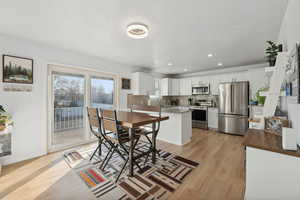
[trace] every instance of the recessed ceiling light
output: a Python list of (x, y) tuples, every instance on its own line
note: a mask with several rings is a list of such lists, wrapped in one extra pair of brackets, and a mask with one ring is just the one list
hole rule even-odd
[(166, 65), (171, 66), (174, 64), (170, 62)]
[(220, 62), (216, 65), (221, 66), (223, 66), (223, 64), (224, 63)]
[(209, 59), (210, 58), (213, 57), (213, 54), (209, 53), (211, 54), (208, 54)]
[(149, 32), (149, 30), (147, 26), (143, 24), (142, 24), (134, 23), (136, 24), (132, 24), (128, 25), (127, 30), (127, 35), (132, 38), (135, 39), (142, 39), (147, 37)]
[(186, 69), (185, 67), (184, 72), (188, 71), (187, 67)]

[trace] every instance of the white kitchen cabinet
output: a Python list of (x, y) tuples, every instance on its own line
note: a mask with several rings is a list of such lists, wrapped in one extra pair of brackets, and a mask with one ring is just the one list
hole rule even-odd
[(217, 79), (215, 79), (211, 81), (210, 86), (211, 94), (214, 95), (219, 95), (219, 85), (220, 81)]
[(163, 96), (167, 96), (171, 95), (171, 79), (167, 78), (165, 78), (161, 80), (161, 95)]
[(191, 141), (192, 135), (192, 116), (191, 111), (179, 112), (173, 112), (163, 111), (162, 113), (163, 117), (164, 115), (169, 116), (169, 120), (163, 121), (161, 122), (160, 126), (160, 130), (157, 137), (160, 141), (161, 140), (178, 145), (183, 145)]
[(299, 184), (300, 176), (299, 165), (300, 167), (300, 156), (299, 151), (294, 151), (284, 150), (282, 146), (282, 137), (275, 134), (265, 132), (262, 130), (257, 130), (249, 129), (244, 138), (243, 144), (246, 148), (246, 160), (245, 164), (246, 176), (246, 186), (244, 200), (251, 200), (298, 200), (300, 196)]
[(269, 199), (279, 200), (284, 199), (299, 199), (300, 195), (299, 184), (300, 176), (300, 172), (297, 166), (300, 166), (300, 158), (298, 157), (288, 155), (264, 150), (246, 146), (246, 185), (245, 198), (246, 200)]
[(218, 108), (208, 108), (208, 127), (214, 129), (218, 129)]
[(184, 96), (185, 95), (192, 95), (192, 83), (191, 79), (180, 79), (180, 95)]
[(147, 95), (151, 94), (155, 91), (154, 88), (155, 86), (154, 79), (151, 75), (151, 74), (146, 73), (142, 72), (137, 72), (132, 74), (133, 80), (133, 93), (136, 95)]
[(161, 95), (164, 96), (179, 96), (180, 94), (180, 80), (178, 79), (165, 78), (161, 80)]
[(157, 78), (155, 78), (154, 81), (154, 88), (155, 90), (154, 95), (159, 96), (161, 96), (161, 79)]
[(180, 79), (171, 79), (171, 95), (174, 96), (179, 96), (180, 94)]

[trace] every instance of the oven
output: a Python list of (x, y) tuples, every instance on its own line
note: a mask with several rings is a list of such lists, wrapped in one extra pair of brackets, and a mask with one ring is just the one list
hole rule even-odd
[(195, 128), (208, 129), (208, 110), (207, 106), (193, 106), (192, 108), (191, 106), (192, 116), (192, 127)]
[(192, 94), (195, 95), (206, 95), (210, 94), (210, 85), (208, 84), (199, 84), (195, 85), (192, 85)]

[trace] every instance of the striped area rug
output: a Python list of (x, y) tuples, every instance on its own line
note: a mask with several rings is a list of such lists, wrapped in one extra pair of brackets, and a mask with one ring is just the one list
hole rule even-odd
[[(128, 177), (128, 166), (119, 180), (117, 184), (113, 183), (124, 162), (116, 153), (114, 155), (107, 166), (104, 172), (98, 169), (108, 150), (103, 148), (101, 157), (97, 153), (91, 161), (88, 160), (97, 146), (91, 146), (83, 148), (74, 149), (64, 152), (63, 157), (68, 164), (87, 186), (97, 199), (109, 200), (113, 199), (128, 200), (168, 199), (168, 198), (184, 181), (185, 177), (191, 173), (199, 164), (195, 162), (169, 152), (164, 151), (160, 151), (160, 154), (155, 165), (151, 163), (150, 159), (145, 162), (144, 157), (138, 161), (142, 167), (141, 171), (135, 166), (135, 177)], [(149, 148), (148, 143), (140, 142), (137, 147), (147, 149)]]

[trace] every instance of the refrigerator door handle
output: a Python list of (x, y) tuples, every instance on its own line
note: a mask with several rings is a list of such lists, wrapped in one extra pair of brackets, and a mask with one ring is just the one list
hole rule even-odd
[(234, 98), (233, 91), (233, 86), (231, 83), (230, 87), (231, 91), (231, 113), (233, 113), (233, 102)]

